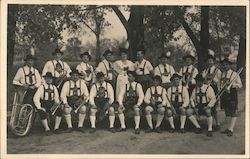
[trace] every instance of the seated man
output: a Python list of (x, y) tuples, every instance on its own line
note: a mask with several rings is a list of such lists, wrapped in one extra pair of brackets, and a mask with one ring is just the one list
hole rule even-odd
[(113, 106), (112, 105), (114, 101), (114, 92), (112, 87), (110, 83), (106, 82), (105, 83), (105, 78), (103, 73), (102, 72), (98, 72), (96, 75), (96, 82), (91, 88), (90, 93), (90, 97), (89, 102), (91, 106), (90, 111), (90, 116), (91, 128), (90, 133), (94, 133), (96, 130), (95, 123), (96, 125), (96, 115), (97, 111), (104, 112), (108, 112), (109, 114), (110, 127), (110, 131), (114, 133), (115, 131), (114, 127), (115, 115), (115, 111)]
[(186, 118), (186, 109), (189, 104), (189, 94), (187, 88), (184, 86), (182, 86), (180, 81), (181, 77), (179, 74), (175, 73), (171, 78), (172, 84), (173, 84), (167, 91), (168, 98), (170, 101), (170, 103), (167, 108), (167, 115), (171, 128), (168, 132), (173, 133), (175, 130), (174, 120), (173, 116), (180, 115), (180, 131), (181, 133), (185, 133), (185, 129), (184, 129)]
[(88, 102), (89, 96), (89, 92), (85, 83), (79, 76), (80, 76), (79, 71), (75, 69), (74, 68), (70, 74), (71, 78), (69, 81), (65, 82), (62, 88), (61, 95), (61, 99), (64, 105), (65, 105), (64, 112), (65, 117), (68, 127), (67, 131), (65, 132), (71, 132), (72, 130), (71, 111), (73, 108), (75, 111), (75, 113), (79, 113), (78, 122), (78, 130), (84, 133), (85, 133), (85, 130), (83, 126), (84, 121), (86, 114), (86, 103)]
[[(123, 112), (124, 108), (124, 105), (126, 110), (131, 109), (134, 111), (135, 129), (135, 134), (140, 134), (140, 128), (139, 130), (140, 120), (140, 108), (143, 102), (144, 96), (142, 85), (139, 83), (135, 82), (136, 74), (134, 71), (129, 71), (127, 72), (128, 76), (128, 82), (126, 85), (125, 89), (121, 90), (120, 95), (119, 93), (118, 101), (120, 106), (118, 110), (119, 112)], [(122, 123), (125, 123), (125, 121), (119, 121)], [(121, 118), (119, 119), (121, 120)]]
[(166, 89), (161, 86), (160, 85), (162, 81), (160, 76), (155, 76), (153, 79), (153, 86), (147, 89), (145, 96), (144, 101), (146, 105), (145, 111), (146, 113), (146, 119), (149, 127), (146, 131), (146, 133), (153, 132), (152, 115), (150, 114), (154, 111), (158, 112), (157, 113), (157, 122), (155, 128), (155, 129), (157, 133), (161, 133), (160, 125), (164, 117), (165, 109), (166, 106), (169, 105), (169, 101), (167, 100)]
[[(206, 115), (207, 117), (208, 130), (207, 135), (208, 137), (212, 137), (212, 124), (213, 118), (211, 114), (211, 110), (214, 106), (216, 102), (215, 94), (213, 88), (210, 86), (206, 84), (204, 84), (204, 79), (201, 74), (198, 74), (195, 79), (196, 81), (196, 86), (193, 91), (191, 97), (191, 104), (192, 108), (188, 109), (187, 113), (188, 115), (189, 116), (195, 113), (199, 116), (200, 115)], [(200, 127), (196, 119), (194, 118), (195, 119), (190, 119), (193, 124), (199, 129)]]
[[(57, 88), (52, 84), (53, 78), (52, 74), (48, 72), (43, 77), (45, 81), (38, 89), (35, 94), (33, 99), (35, 105), (38, 110), (38, 113), (40, 117), (42, 124), (45, 129), (45, 132), (47, 136), (51, 135), (51, 133), (50, 129), (48, 125), (47, 117), (47, 113), (49, 113), (53, 115), (52, 113), (56, 114), (54, 130), (56, 134), (60, 133), (59, 127), (61, 120), (63, 112), (61, 108), (60, 107), (59, 94)], [(51, 110), (52, 106), (56, 106), (58, 108), (54, 111), (56, 112), (51, 112)]]

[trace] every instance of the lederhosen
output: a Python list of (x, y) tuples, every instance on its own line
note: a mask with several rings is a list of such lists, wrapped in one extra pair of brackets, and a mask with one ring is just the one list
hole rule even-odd
[(75, 83), (73, 88), (72, 86), (72, 82), (74, 81), (69, 81), (69, 96), (67, 98), (68, 103), (73, 109), (77, 109), (78, 107), (83, 101), (84, 100), (82, 95), (81, 86), (81, 79), (79, 85), (79, 87), (77, 87), (76, 82), (73, 83)]
[[(104, 80), (107, 82), (111, 84), (113, 88), (116, 88), (116, 83), (114, 75), (112, 73), (112, 80)], [(107, 77), (112, 66), (111, 65), (110, 63), (109, 68), (109, 70), (107, 67), (105, 63), (103, 62), (102, 62), (106, 70)]]
[(126, 90), (125, 94), (124, 103), (125, 108), (133, 109), (133, 106), (137, 104), (138, 100), (138, 97), (136, 93), (138, 83), (136, 83), (135, 88), (135, 90), (133, 90), (132, 86), (130, 83), (130, 88), (128, 88), (128, 84), (126, 84)]
[[(32, 73), (31, 68), (28, 74), (27, 75), (24, 69), (24, 67), (22, 68), (23, 70), (23, 72), (25, 76), (25, 83), (29, 85), (30, 86), (34, 85), (35, 84), (37, 80), (36, 79), (35, 73), (35, 69), (36, 68), (32, 67), (33, 68), (33, 72)], [(33, 97), (36, 92), (37, 89), (31, 89), (29, 87), (24, 97), (23, 102), (25, 104), (32, 104), (30, 105), (34, 106)], [(30, 83), (28, 83), (28, 78), (29, 80)], [(34, 82), (33, 80), (34, 78)]]
[(150, 86), (150, 75), (149, 74), (145, 74), (145, 67), (147, 63), (146, 59), (143, 66), (143, 68), (138, 68), (144, 73), (141, 75), (137, 75), (137, 81), (142, 85), (144, 93), (145, 91), (146, 93), (146, 91)]
[(105, 107), (109, 101), (108, 93), (107, 88), (108, 88), (107, 86), (107, 82), (106, 84), (106, 88), (105, 88), (101, 86), (100, 85), (99, 90), (96, 84), (94, 84), (96, 88), (97, 92), (96, 97), (94, 99), (96, 105), (98, 109), (103, 109), (101, 110), (105, 109)]
[[(195, 68), (193, 65), (191, 72), (189, 72), (189, 68), (187, 67), (186, 71), (184, 73), (184, 66), (182, 69), (182, 76), (183, 74), (182, 83), (184, 85), (186, 85), (187, 80), (190, 78), (192, 78), (193, 73), (195, 69)], [(191, 83), (191, 80), (188, 84), (188, 91), (190, 96), (192, 92), (195, 87), (195, 85)]]
[[(58, 87), (58, 91), (60, 94), (63, 85), (65, 82), (65, 81), (64, 79), (60, 85), (61, 79), (61, 77), (55, 77), (55, 73), (56, 69), (57, 65), (56, 67), (57, 64), (54, 63), (53, 60), (51, 61), (54, 67), (54, 71), (53, 84), (53, 86), (54, 84), (57, 88), (60, 83), (59, 89)], [(64, 62), (62, 61), (61, 60), (62, 64), (62, 71), (64, 71)]]
[[(225, 111), (226, 116), (234, 116), (232, 117), (236, 116), (236, 111), (238, 108), (238, 97), (236, 88), (232, 88), (231, 86), (230, 91), (230, 93), (229, 93), (225, 91), (221, 96), (221, 109), (224, 109)], [(230, 80), (233, 74), (233, 70), (231, 74), (228, 79), (227, 77), (227, 73), (226, 73), (225, 77), (220, 78), (222, 79), (222, 81), (223, 85), (226, 81)]]
[[(162, 94), (164, 89), (162, 86), (162, 89), (159, 95), (159, 92), (157, 91), (157, 87), (155, 87), (155, 91), (153, 94), (152, 87), (150, 87), (151, 95), (151, 101), (152, 99), (153, 100), (156, 102), (152, 103), (152, 101), (151, 102), (151, 104), (154, 110), (154, 112), (156, 112), (158, 108), (158, 105), (162, 103), (163, 99), (162, 98)], [(161, 100), (159, 100), (160, 97)]]
[[(170, 67), (171, 69), (170, 65), (168, 65), (168, 69), (165, 68), (167, 67), (163, 65), (164, 67), (164, 72), (162, 72), (159, 66), (158, 66), (161, 77), (164, 76), (170, 76), (171, 74)], [(171, 82), (167, 83), (163, 83), (161, 84), (162, 86), (163, 87), (167, 90), (170, 86), (171, 88)], [(164, 75), (165, 72), (167, 75)]]
[[(198, 110), (198, 114), (201, 115), (206, 115), (206, 113), (204, 109), (204, 106), (205, 108), (208, 104), (207, 91), (210, 86), (208, 86), (205, 91), (206, 92), (198, 92), (196, 88), (195, 90), (196, 106), (195, 106)], [(204, 103), (202, 103), (202, 99), (205, 98), (206, 100), (206, 102)]]
[[(181, 112), (179, 108), (183, 105), (183, 94), (182, 96), (183, 90), (183, 85), (181, 88), (181, 91), (178, 90), (177, 92), (177, 88), (179, 87), (176, 87), (176, 91), (173, 91), (173, 87), (171, 87), (171, 97), (170, 101), (175, 110), (177, 114), (180, 114)], [(181, 99), (181, 103), (179, 100), (179, 95)]]

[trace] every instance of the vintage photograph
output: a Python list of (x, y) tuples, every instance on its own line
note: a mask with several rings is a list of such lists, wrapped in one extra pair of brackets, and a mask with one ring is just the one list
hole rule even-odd
[(6, 107), (7, 155), (30, 154), (100, 154), (181, 155), (238, 155), (246, 155), (246, 150), (246, 123), (247, 117), (246, 108), (250, 104), (245, 102), (246, 93), (247, 17), (247, 5), (241, 5), (150, 5), (120, 5), (42, 4), (7, 4), (7, 102)]

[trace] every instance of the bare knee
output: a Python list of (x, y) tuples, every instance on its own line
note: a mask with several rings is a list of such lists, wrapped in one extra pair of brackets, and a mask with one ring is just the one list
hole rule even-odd
[(207, 117), (211, 117), (211, 109), (206, 109), (206, 115)]
[(145, 111), (146, 115), (150, 115), (152, 111), (152, 108), (149, 106), (148, 105), (145, 109)]
[(81, 106), (83, 107), (79, 108), (79, 113), (81, 114), (85, 114), (86, 112), (86, 106)]
[(140, 109), (138, 108), (134, 108), (135, 117), (136, 116), (140, 116)]
[(158, 108), (157, 112), (158, 110), (158, 114), (163, 115), (164, 115), (165, 111), (165, 108), (163, 107), (159, 108)]
[(185, 108), (182, 108), (180, 109), (181, 115), (186, 115), (186, 109)]
[(115, 108), (111, 107), (109, 109), (109, 115), (114, 116), (115, 112), (114, 114), (114, 109)]
[(188, 117), (193, 115), (194, 110), (191, 108), (190, 108), (186, 110), (186, 114)]
[(173, 115), (171, 110), (169, 109), (167, 109), (166, 113), (167, 111), (166, 115), (167, 113), (167, 117), (172, 117)]
[(97, 109), (95, 109), (91, 108), (90, 111), (90, 116), (95, 116), (95, 115), (97, 111)]
[(68, 107), (64, 109), (64, 113), (65, 115), (69, 115), (71, 112), (72, 108), (70, 107)]

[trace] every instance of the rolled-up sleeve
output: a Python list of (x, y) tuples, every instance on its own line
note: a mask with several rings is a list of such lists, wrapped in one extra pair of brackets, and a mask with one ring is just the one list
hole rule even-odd
[(60, 101), (59, 92), (58, 94), (58, 90), (55, 85), (54, 87), (53, 85), (55, 95), (54, 100), (55, 103), (59, 103)]
[(95, 105), (95, 104), (94, 97), (95, 99), (97, 92), (96, 87), (94, 84), (91, 88), (90, 92), (89, 101), (90, 105)]
[(181, 106), (186, 107), (189, 105), (189, 95), (188, 91), (186, 87), (183, 87), (183, 93), (182, 91), (183, 99), (183, 105)]
[(242, 82), (239, 75), (236, 73), (235, 72), (232, 79), (235, 77), (236, 78), (232, 85), (232, 88), (242, 88)]
[(167, 97), (167, 93), (165, 89), (163, 89), (162, 96), (163, 102), (162, 100), (162, 105), (165, 106), (169, 106), (170, 105), (169, 101)]
[(107, 88), (108, 86), (107, 91), (108, 89), (109, 104), (112, 104), (114, 101), (114, 92), (113, 88), (110, 83), (107, 83)]
[(23, 74), (21, 69), (19, 68), (13, 80), (13, 84), (15, 85), (19, 85), (22, 86), (23, 84), (21, 82), (21, 78), (24, 78)]
[(144, 95), (144, 94), (141, 84), (138, 83), (137, 90), (136, 90), (138, 97), (137, 105), (139, 105), (139, 106), (143, 103)]
[(146, 104), (150, 104), (151, 95), (150, 88), (148, 88), (145, 95), (144, 100), (144, 101)]
[(36, 82), (35, 87), (38, 88), (42, 83), (41, 77), (39, 72), (37, 71), (39, 70), (35, 70)]
[(208, 90), (207, 91), (207, 96), (209, 100), (208, 107), (210, 107), (210, 108), (214, 106), (216, 102), (216, 99), (215, 94), (213, 88), (209, 86)]
[(67, 104), (67, 96), (69, 88), (69, 82), (68, 81), (66, 82), (65, 83), (62, 88), (60, 98), (61, 96), (61, 99), (63, 103), (63, 104)]
[(82, 81), (81, 84), (81, 91), (83, 92), (83, 96), (85, 100), (85, 102), (88, 102), (89, 100), (89, 92), (87, 87), (84, 81)]
[(35, 94), (34, 95), (33, 100), (35, 105), (38, 110), (39, 108), (40, 110), (41, 106), (40, 100), (44, 92), (43, 87), (44, 86), (40, 86), (37, 90)]

